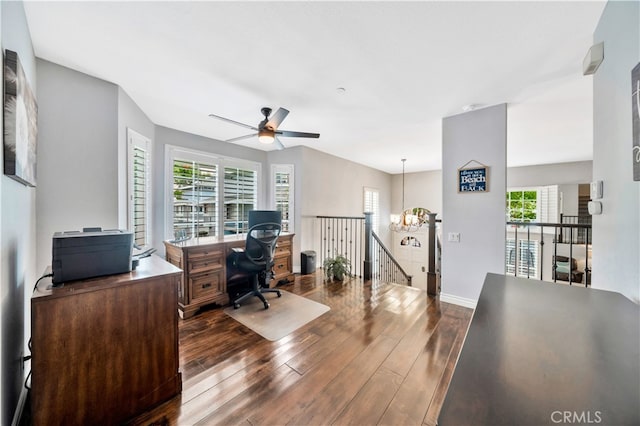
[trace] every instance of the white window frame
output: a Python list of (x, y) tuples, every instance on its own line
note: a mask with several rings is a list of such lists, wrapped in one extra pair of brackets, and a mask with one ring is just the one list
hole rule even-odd
[[(535, 222), (542, 223), (555, 223), (559, 222), (559, 217), (558, 213), (560, 209), (558, 195), (559, 193), (557, 184), (548, 186), (532, 187), (519, 187), (507, 188), (507, 192), (536, 191), (536, 218)], [(544, 234), (554, 234), (556, 229), (552, 227), (543, 227)], [(530, 232), (540, 232), (540, 227), (533, 227), (529, 226)], [(517, 229), (526, 229), (528, 225), (520, 225)], [(505, 211), (506, 220), (509, 221), (509, 212)]]
[(289, 174), (289, 192), (288, 207), (289, 211), (288, 228), (288, 232), (293, 233), (295, 230), (295, 168), (293, 164), (271, 164), (271, 180), (270, 203), (272, 209), (277, 209), (276, 196), (276, 173), (285, 173)]
[[(506, 192), (508, 193), (515, 192), (536, 192), (536, 219), (531, 222), (539, 222), (541, 215), (540, 205), (541, 205), (540, 201), (541, 192), (539, 187), (518, 187), (514, 188), (508, 188)], [(510, 206), (507, 206), (507, 210), (505, 214), (507, 218), (507, 221), (510, 221)], [(509, 201), (506, 199), (505, 197), (505, 201)], [(522, 221), (525, 223), (527, 222)]]
[(134, 164), (134, 150), (137, 148), (145, 152), (145, 158), (144, 162), (145, 166), (145, 216), (144, 218), (145, 228), (144, 232), (145, 236), (144, 247), (153, 246), (152, 235), (152, 218), (151, 211), (152, 199), (151, 176), (152, 148), (151, 140), (130, 128), (127, 128), (127, 225), (127, 229), (135, 233), (134, 224), (134, 178), (133, 174)]
[(373, 207), (374, 209), (372, 217), (372, 230), (379, 236), (380, 220), (380, 191), (376, 188), (368, 187), (364, 186), (363, 189), (363, 212), (366, 212), (368, 207), (368, 199), (367, 201), (368, 194), (376, 194), (377, 201), (375, 202)]
[[(165, 145), (165, 166), (164, 170), (165, 178), (165, 239), (173, 239), (173, 167), (174, 159), (181, 159), (206, 163), (216, 165), (218, 174), (217, 185), (217, 191), (220, 197), (224, 197), (224, 171), (225, 167), (232, 167), (250, 169), (256, 171), (256, 199), (257, 209), (261, 208), (263, 196), (262, 195), (262, 165), (258, 162), (222, 156), (218, 154), (171, 145)], [(224, 236), (224, 200), (223, 198), (218, 201), (218, 222), (216, 231), (217, 235)]]

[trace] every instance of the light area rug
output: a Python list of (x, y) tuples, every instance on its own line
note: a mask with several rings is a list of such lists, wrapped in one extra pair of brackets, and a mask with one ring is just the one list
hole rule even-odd
[(281, 290), (282, 295), (279, 299), (275, 293), (266, 293), (265, 297), (270, 305), (269, 309), (264, 309), (264, 305), (257, 297), (253, 297), (246, 301), (237, 310), (232, 307), (224, 309), (225, 313), (268, 340), (275, 341), (287, 335), (330, 310), (330, 307), (286, 291)]

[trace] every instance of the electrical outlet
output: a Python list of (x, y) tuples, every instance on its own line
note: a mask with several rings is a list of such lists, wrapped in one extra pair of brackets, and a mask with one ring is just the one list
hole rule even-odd
[(451, 232), (449, 233), (448, 234), (448, 241), (451, 242), (460, 242), (460, 233), (455, 232)]

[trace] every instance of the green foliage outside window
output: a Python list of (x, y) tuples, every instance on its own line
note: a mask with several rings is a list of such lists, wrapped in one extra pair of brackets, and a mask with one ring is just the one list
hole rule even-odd
[(506, 193), (506, 204), (507, 220), (509, 221), (522, 222), (535, 222), (537, 218), (537, 191), (510, 191)]

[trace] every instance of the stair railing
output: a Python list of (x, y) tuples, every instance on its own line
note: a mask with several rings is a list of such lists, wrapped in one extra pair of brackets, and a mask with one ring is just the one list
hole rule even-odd
[[(545, 229), (551, 229), (553, 249), (550, 265), (552, 282), (557, 282), (559, 274), (565, 274), (565, 271), (558, 271), (558, 256), (566, 256), (569, 260), (569, 270), (566, 274), (569, 285), (582, 283), (575, 279), (578, 273), (584, 273), (584, 284), (587, 288), (591, 283), (591, 268), (589, 263), (591, 248), (591, 224), (577, 223), (550, 223), (516, 222), (508, 221), (507, 226), (507, 233), (513, 232), (513, 239), (507, 238), (506, 257), (506, 273), (525, 278), (534, 278), (538, 276), (540, 280), (545, 280), (544, 267), (546, 257), (544, 251), (546, 242), (545, 237)], [(584, 260), (584, 271), (574, 270), (573, 259), (579, 256)], [(559, 244), (568, 245), (568, 251), (563, 254), (558, 253)], [(519, 238), (519, 234), (526, 236)]]
[(411, 286), (412, 280), (412, 276), (407, 273), (401, 266), (388, 249), (376, 234), (372, 231), (372, 244), (370, 260), (371, 268), (371, 277), (378, 280)]
[[(352, 274), (366, 280), (377, 279), (411, 286), (412, 278), (402, 267), (372, 228), (372, 213), (366, 211), (363, 217), (341, 216), (315, 216), (320, 225), (320, 248), (319, 261), (321, 267), (325, 259), (334, 257), (339, 254), (348, 258), (352, 266)], [(441, 221), (436, 219), (436, 213), (429, 213), (429, 235), (428, 239), (429, 251), (427, 278), (427, 292), (431, 295), (439, 295), (440, 287), (440, 242), (437, 234), (436, 223)]]

